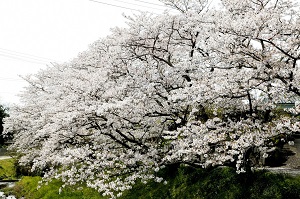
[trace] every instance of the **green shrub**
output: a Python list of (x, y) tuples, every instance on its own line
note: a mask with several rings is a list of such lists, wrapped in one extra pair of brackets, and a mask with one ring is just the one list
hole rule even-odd
[(233, 168), (227, 167), (207, 170), (181, 166), (170, 172), (168, 168), (161, 174), (170, 175), (168, 176), (164, 176), (168, 182), (167, 184), (151, 182), (147, 184), (137, 183), (132, 190), (128, 191), (123, 195), (122, 199), (180, 199), (184, 198), (191, 199), (242, 199), (246, 198), (253, 199), (296, 199), (300, 198), (300, 177), (293, 177), (285, 175), (272, 173), (265, 171), (257, 171), (253, 173), (247, 173), (237, 174)]
[[(151, 181), (146, 184), (141, 182), (137, 182), (133, 189), (124, 192), (120, 199), (181, 199), (185, 198), (190, 199), (259, 199), (300, 199), (300, 177), (293, 177), (285, 175), (272, 173), (265, 171), (256, 171), (252, 173), (247, 173), (237, 174), (235, 169), (229, 167), (209, 169), (198, 169), (186, 166), (182, 166), (178, 165), (172, 165), (159, 172), (157, 175), (164, 177), (168, 183), (158, 183)], [(78, 186), (67, 187), (62, 190), (61, 195), (59, 192), (62, 182), (55, 180), (37, 190), (38, 183), (42, 177), (27, 177), (22, 178), (16, 185), (11, 193), (15, 194), (18, 198), (23, 196), (28, 199), (54, 199), (58, 198), (67, 199), (77, 198), (84, 199), (104, 199), (99, 192), (85, 186)]]

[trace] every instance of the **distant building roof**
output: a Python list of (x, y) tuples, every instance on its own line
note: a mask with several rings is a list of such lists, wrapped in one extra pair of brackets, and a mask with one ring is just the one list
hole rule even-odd
[(280, 104), (280, 103), (283, 104), (294, 103), (295, 105), (295, 102), (299, 102), (300, 100), (300, 96), (293, 95), (293, 96), (286, 97), (279, 99), (277, 103)]

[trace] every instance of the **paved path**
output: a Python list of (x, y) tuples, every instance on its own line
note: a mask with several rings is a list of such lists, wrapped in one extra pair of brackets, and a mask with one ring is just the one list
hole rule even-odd
[(295, 169), (282, 167), (273, 167), (271, 168), (265, 168), (265, 169), (274, 173), (283, 174), (287, 174), (293, 176), (298, 176), (300, 175), (300, 171), (299, 169)]
[(10, 156), (0, 156), (0, 160), (9, 159), (13, 157)]
[(287, 160), (282, 167), (270, 167), (258, 168), (261, 169), (265, 169), (275, 173), (279, 173), (288, 174), (293, 176), (297, 176), (300, 175), (300, 139), (298, 138), (294, 140), (294, 145), (291, 145), (291, 146), (287, 144), (284, 146), (284, 149), (289, 150), (294, 154), (290, 156), (289, 156)]
[(287, 161), (285, 163), (286, 167), (294, 169), (300, 169), (300, 139), (295, 139), (294, 144), (295, 145), (289, 146), (285, 146), (295, 154), (290, 156), (289, 156)]

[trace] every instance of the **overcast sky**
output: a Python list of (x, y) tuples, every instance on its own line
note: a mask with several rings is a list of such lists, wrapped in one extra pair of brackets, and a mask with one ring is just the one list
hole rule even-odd
[(87, 49), (88, 45), (100, 38), (110, 34), (110, 28), (117, 26), (125, 26), (125, 20), (121, 13), (131, 14), (139, 10), (160, 13), (166, 8), (157, 0), (53, 0), (0, 0), (0, 86), (0, 104), (10, 104), (19, 102), (17, 95), (27, 83), (19, 77), (28, 74), (35, 73), (39, 70), (54, 62), (60, 63), (68, 61), (77, 56), (78, 53)]

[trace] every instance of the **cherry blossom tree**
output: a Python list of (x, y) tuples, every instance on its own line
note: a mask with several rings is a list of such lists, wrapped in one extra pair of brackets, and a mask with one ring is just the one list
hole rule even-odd
[(153, 179), (159, 182), (163, 180), (157, 173), (162, 168), (171, 164), (184, 164), (204, 168), (222, 165), (234, 165), (239, 173), (249, 166), (249, 150), (255, 149), (264, 155), (272, 137), (299, 131), (299, 123), (295, 117), (277, 114), (276, 104), (278, 100), (300, 95), (300, 76), (298, 63), (300, 58), (299, 15), (293, 1), (279, 0), (268, 0), (222, 1), (222, 9), (213, 9), (207, 1), (163, 0), (163, 2), (181, 12), (177, 15), (164, 14), (158, 16), (144, 13), (134, 16), (127, 16), (128, 28), (115, 28), (109, 37), (94, 42), (88, 49), (69, 63), (54, 65), (36, 74), (25, 78), (30, 84), (22, 94), (23, 104), (10, 109), (10, 118), (6, 119), (6, 132), (14, 132), (14, 143), (11, 148), (15, 150), (21, 155), (20, 164), (30, 166), (32, 170), (42, 172), (45, 179), (58, 178), (70, 185), (83, 182), (105, 195), (113, 197), (132, 187), (138, 179), (144, 182)]
[(7, 114), (8, 108), (0, 104), (0, 145), (3, 145), (5, 141), (5, 139), (2, 133), (3, 131), (3, 120), (4, 118), (10, 116)]

